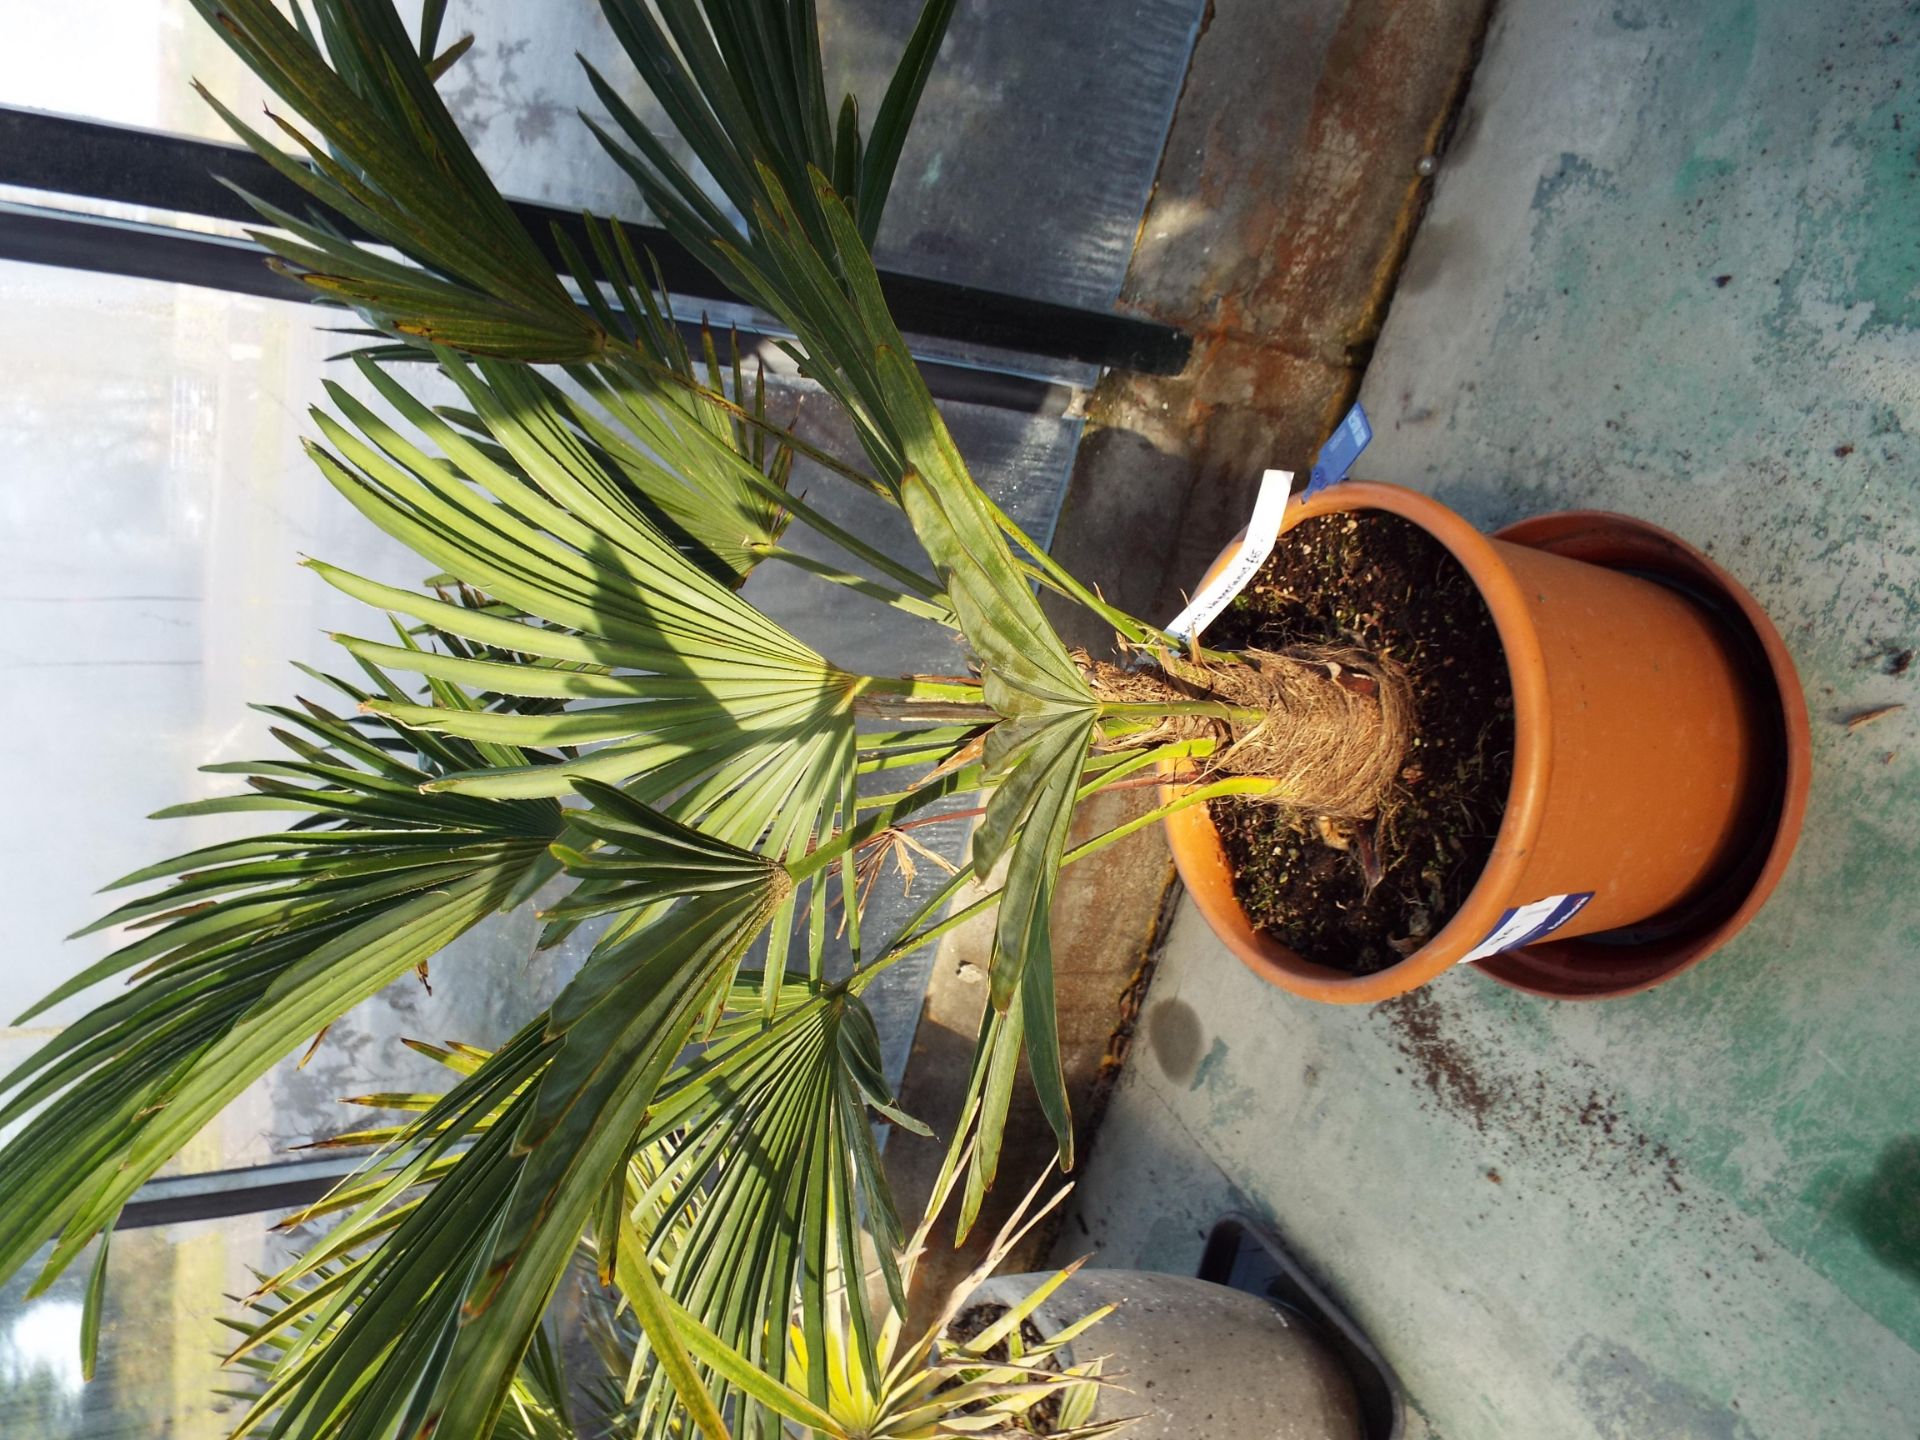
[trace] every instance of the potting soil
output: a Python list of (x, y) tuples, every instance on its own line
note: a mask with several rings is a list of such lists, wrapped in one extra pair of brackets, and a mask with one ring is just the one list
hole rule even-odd
[(1305, 958), (1351, 974), (1369, 974), (1399, 962), (1437, 932), (1464, 900), (1485, 865), (1503, 813), (1511, 776), (1513, 716), (1509, 673), (1493, 620), (1467, 573), (1442, 545), (1410, 522), (1382, 511), (1309, 518), (1283, 535), (1272, 557), (1204, 637), (1210, 649), (1284, 649), (1294, 644), (1347, 643), (1400, 662), (1413, 682), (1414, 730), (1396, 794), (1371, 824), (1335, 823), (1268, 804), (1232, 799), (1209, 802), (1235, 877), (1235, 893), (1254, 924)]

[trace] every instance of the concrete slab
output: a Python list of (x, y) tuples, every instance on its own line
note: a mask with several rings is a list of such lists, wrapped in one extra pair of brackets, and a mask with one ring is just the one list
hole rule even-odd
[(1920, 223), (1920, 18), (1908, 3), (1670, 4), (1516, 0), (1501, 8), (1362, 391), (1379, 433), (1362, 472), (1431, 491), (1487, 526), (1550, 508), (1593, 507), (1637, 512), (1701, 545), (1754, 589), (1794, 648), (1815, 718), (1815, 787), (1800, 859), (1759, 921), (1729, 949), (1666, 988), (1607, 1006), (1556, 1005), (1509, 994), (1468, 972), (1371, 1012), (1309, 1007), (1264, 987), (1218, 947), (1191, 913), (1180, 914), (1062, 1246), (1100, 1245), (1106, 1263), (1191, 1269), (1204, 1225), (1230, 1199), (1266, 1214), (1351, 1305), (1407, 1382), (1426, 1433), (1450, 1440), (1909, 1436), (1920, 1408), (1920, 983), (1915, 708), (1849, 730), (1849, 715), (1920, 698), (1901, 657), (1920, 640)]
[[(1133, 1051), (1059, 1242), (1059, 1257), (1097, 1248), (1101, 1263), (1192, 1272), (1212, 1218), (1239, 1207), (1270, 1220), (1302, 1260), (1326, 1280), (1401, 1375), (1415, 1416), (1411, 1440), (1738, 1440), (1909, 1435), (1920, 1394), (1912, 1342), (1749, 1204), (1716, 1152), (1716, 1136), (1733, 1117), (1692, 1101), (1688, 1076), (1729, 1048), (1709, 1013), (1688, 1026), (1622, 1013), (1626, 1007), (1546, 1007), (1461, 972), (1412, 997), (1367, 1011), (1289, 1003), (1221, 951), (1194, 911), (1177, 915)], [(1676, 1053), (1691, 1045), (1701, 1056), (1673, 1085)]]

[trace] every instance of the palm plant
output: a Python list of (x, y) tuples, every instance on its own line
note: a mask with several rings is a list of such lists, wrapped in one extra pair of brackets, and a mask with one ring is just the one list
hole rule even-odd
[[(20, 1125), (0, 1156), (0, 1279), (52, 1242), (41, 1284), (72, 1263), (161, 1165), (266, 1069), (482, 919), (564, 877), (568, 894), (546, 911), (549, 941), (590, 920), (605, 926), (579, 975), (382, 1152), (342, 1223), (301, 1292), (302, 1334), (274, 1364), (266, 1433), (283, 1437), (486, 1436), (515, 1404), (548, 1307), (585, 1239), (646, 1328), (645, 1433), (779, 1433), (780, 1418), (748, 1373), (828, 1399), (827, 1335), (838, 1305), (866, 1374), (881, 1374), (877, 1309), (902, 1307), (901, 1231), (873, 1143), (875, 1117), (899, 1123), (862, 995), (878, 974), (977, 910), (997, 906), (990, 999), (944, 1174), (969, 1225), (992, 1178), (1021, 1055), (1069, 1166), (1073, 1131), (1056, 1034), (1048, 908), (1059, 869), (1182, 804), (1253, 793), (1331, 814), (1368, 814), (1395, 773), (1394, 672), (1361, 656), (1216, 654), (1119, 611), (1055, 563), (975, 485), (889, 313), (870, 255), (901, 146), (953, 5), (929, 0), (870, 127), (852, 100), (828, 107), (812, 0), (602, 0), (610, 24), (712, 189), (589, 68), (613, 129), (587, 122), (667, 228), (742, 299), (778, 318), (799, 371), (845, 409), (864, 463), (845, 463), (780, 427), (740, 365), (687, 347), (647, 264), (615, 221), (589, 221), (587, 251), (556, 234), (557, 265), (492, 187), (433, 87), (463, 46), (441, 48), (436, 0), (411, 34), (387, 0), (319, 0), (289, 18), (269, 0), (194, 0), (201, 13), (292, 112), (274, 122), (305, 154), (297, 161), (208, 97), (249, 144), (318, 203), (302, 215), (259, 204), (278, 262), (375, 332), (354, 360), (388, 414), (331, 385), (309, 452), (329, 483), (435, 572), (414, 591), (311, 562), (324, 581), (395, 619), (393, 638), (338, 637), (364, 678), (321, 676), (347, 703), (272, 707), (281, 757), (233, 767), (250, 791), (170, 812), (291, 811), (287, 829), (193, 852), (118, 881), (161, 886), (102, 918), (136, 936), (35, 1009), (118, 975), (131, 982), (5, 1078), (0, 1123)], [(959, 633), (977, 668), (963, 677), (866, 675), (798, 641), (742, 597), (748, 572), (781, 563)], [(860, 874), (919, 811), (968, 792), (983, 795), (966, 865), (901, 932), (876, 941), (860, 935)], [(787, 489), (796, 453), (905, 511), (928, 565), (901, 563)], [(1197, 782), (1171, 805), (1068, 850), (1076, 804), (1171, 762)], [(1125, 668), (1069, 652), (1041, 613), (1036, 583), (1093, 610), (1132, 652)], [(850, 974), (827, 973), (827, 903), (838, 895), (854, 956)], [(840, 548), (844, 565), (810, 559), (780, 543), (795, 523)], [(460, 405), (429, 406), (410, 379), (424, 363), (459, 390)], [(886, 1294), (844, 1282), (872, 1258)], [(682, 1314), (718, 1345), (687, 1349)], [(943, 915), (967, 881), (990, 893)]]
[[(1005, 1223), (980, 1262), (916, 1339), (908, 1340), (899, 1311), (884, 1315), (875, 1334), (856, 1296), (862, 1277), (841, 1268), (828, 1286), (824, 1330), (788, 1326), (783, 1377), (760, 1370), (664, 1291), (682, 1258), (701, 1247), (711, 1219), (726, 1220), (710, 1198), (672, 1183), (686, 1157), (657, 1125), (628, 1156), (618, 1212), (580, 1244), (588, 1330), (602, 1368), (588, 1381), (570, 1375), (560, 1346), (543, 1326), (520, 1359), (494, 1434), (512, 1440), (569, 1440), (674, 1433), (675, 1418), (664, 1403), (679, 1369), (696, 1420), (725, 1424), (687, 1373), (682, 1348), (797, 1432), (827, 1440), (931, 1440), (938, 1436), (1023, 1436), (1039, 1411), (1058, 1440), (1087, 1440), (1122, 1429), (1127, 1421), (1092, 1421), (1103, 1366), (1098, 1359), (1062, 1368), (1060, 1352), (1111, 1312), (1102, 1306), (1048, 1336), (1032, 1335), (1030, 1317), (1080, 1266), (1058, 1270), (1012, 1306), (962, 1327), (977, 1288), (1068, 1193), (1065, 1187), (1037, 1204), (1050, 1175), (1043, 1174)], [(243, 1314), (223, 1322), (241, 1338), (228, 1362), (245, 1383), (224, 1393), (247, 1404), (235, 1436), (267, 1436), (285, 1396), (339, 1334), (328, 1305), (406, 1207), (410, 1193), (439, 1179), (457, 1160), (445, 1156), (423, 1168), (366, 1178), (287, 1218), (282, 1229), (340, 1217), (330, 1234), (240, 1302)], [(371, 1145), (397, 1155), (440, 1127), (445, 1095), (380, 1093), (348, 1103), (421, 1114), (418, 1120), (351, 1131), (321, 1145)], [(699, 1089), (704, 1076), (737, 1066), (759, 1026), (746, 1014), (722, 1025), (700, 1057), (678, 1068), (661, 1087), (669, 1115), (680, 1114), (672, 1099)], [(471, 1076), (492, 1057), (481, 1049), (406, 1042), (462, 1075)], [(947, 1195), (943, 1187), (898, 1259), (902, 1280), (909, 1280)], [(782, 1008), (805, 1006), (803, 987), (790, 987)], [(661, 1356), (652, 1337), (672, 1337), (673, 1349)], [(758, 992), (751, 988), (738, 998), (745, 1013)], [(577, 1390), (597, 1413), (582, 1416)], [(501, 1111), (474, 1126), (490, 1129)]]

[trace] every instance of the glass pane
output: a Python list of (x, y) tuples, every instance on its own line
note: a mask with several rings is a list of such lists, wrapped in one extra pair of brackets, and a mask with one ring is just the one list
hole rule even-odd
[[(898, 169), (878, 245), (880, 263), (934, 278), (1100, 310), (1110, 308), (1120, 291), (1206, 0), (1051, 0), (1043, 5), (959, 4)], [(828, 0), (822, 4), (833, 93), (858, 92), (864, 115), (873, 115), (919, 7), (894, 0)]]
[(0, 98), (4, 103), (86, 116), (102, 120), (222, 140), (232, 138), (221, 121), (190, 87), (196, 77), (251, 124), (270, 95), (184, 0), (14, 0), (7, 10), (7, 43), (0, 47)]
[(46, 1293), (29, 1301), (24, 1295), (37, 1270), (31, 1265), (0, 1291), (0, 1436), (22, 1440), (223, 1440), (243, 1412), (240, 1403), (213, 1393), (236, 1382), (217, 1363), (235, 1341), (217, 1318), (238, 1310), (221, 1297), (252, 1291), (255, 1270), (271, 1271), (286, 1263), (301, 1246), (295, 1237), (269, 1231), (278, 1214), (252, 1216), (117, 1232), (113, 1239), (95, 1379), (81, 1382), (79, 1342), (83, 1299), (92, 1253), (79, 1258)]
[[(879, 247), (882, 263), (937, 278), (1093, 308), (1107, 308), (1117, 296), (1206, 0), (1056, 0), (1047, 5), (965, 5), (958, 7), (902, 161)], [(576, 107), (601, 112), (574, 55), (586, 55), (643, 117), (660, 118), (592, 0), (452, 0), (442, 35), (475, 34), (476, 43), (442, 83), (450, 108), (507, 194), (641, 218), (631, 184), (577, 119)], [(257, 117), (267, 95), (182, 0), (27, 0), (10, 15), (9, 45), (0, 48), (0, 95), (5, 101), (221, 140), (232, 138), (187, 82), (198, 76), (242, 117)], [(858, 93), (865, 116), (872, 117), (920, 6), (905, 0), (820, 0), (832, 94)], [(76, 35), (86, 36), (85, 62), (75, 56)]]
[[(13, 477), (0, 492), (0, 600), (13, 620), (1, 714), (17, 742), (4, 763), (18, 812), (49, 817), (37, 833), (13, 826), (0, 841), (9, 899), (0, 927), (18, 991), (40, 993), (111, 946), (107, 936), (63, 945), (60, 938), (100, 912), (96, 887), (150, 860), (247, 831), (245, 816), (144, 823), (137, 818), (164, 805), (231, 790), (231, 780), (194, 773), (204, 763), (261, 756), (267, 722), (246, 704), (288, 696), (298, 678), (288, 661), (338, 665), (326, 634), (365, 612), (296, 565), (299, 555), (318, 555), (397, 583), (413, 583), (426, 567), (367, 525), (320, 480), (298, 445), (325, 356), (340, 347), (296, 307), (221, 293), (12, 263), (0, 264), (0, 346), (12, 358), (0, 419)], [(48, 1017), (55, 1024), (77, 1012), (77, 1001)]]
[[(15, 742), (0, 760), (0, 778), (18, 813), (44, 818), (0, 837), (0, 929), (16, 994), (36, 997), (108, 950), (113, 937), (60, 938), (100, 913), (99, 884), (160, 857), (259, 828), (243, 815), (144, 824), (140, 816), (169, 803), (232, 791), (232, 778), (196, 774), (200, 764), (270, 755), (269, 720), (246, 706), (320, 692), (287, 661), (339, 668), (329, 630), (373, 634), (379, 618), (296, 566), (308, 554), (399, 585), (413, 585), (429, 567), (379, 534), (328, 487), (299, 449), (336, 336), (318, 332), (326, 312), (213, 291), (0, 263), (0, 347), (25, 357), (0, 405), (0, 427), (15, 477), (0, 493), (0, 604), (13, 619), (0, 719)], [(396, 1043), (401, 1036), (496, 1045), (551, 997), (579, 963), (585, 939), (536, 956), (531, 913), (492, 918), (434, 963), (428, 987), (410, 974), (332, 1030), (303, 1068), (291, 1058), (192, 1144), (180, 1168), (207, 1171), (264, 1162), (296, 1143), (348, 1128), (338, 1097), (379, 1088), (442, 1088), (445, 1072)], [(882, 673), (955, 670), (962, 658), (946, 634), (790, 570), (756, 577), (754, 596), (770, 613), (846, 664)], [(947, 408), (959, 444), (998, 501), (1041, 539), (1049, 535), (1079, 432), (1078, 422), (955, 404)], [(916, 551), (903, 519), (836, 478), (802, 467), (796, 481), (813, 500), (910, 558)], [(890, 1064), (905, 1056), (930, 955), (898, 968), (877, 997)], [(785, 380), (782, 403), (815, 442), (851, 453), (838, 413), (811, 387)], [(88, 1002), (66, 1002), (32, 1030), (0, 1030), (0, 1065), (20, 1059)], [(331, 377), (365, 395), (350, 367), (334, 366)], [(955, 854), (964, 827), (936, 827)]]

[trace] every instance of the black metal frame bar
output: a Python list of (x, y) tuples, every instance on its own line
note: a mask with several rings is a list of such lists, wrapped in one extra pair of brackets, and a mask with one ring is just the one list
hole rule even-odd
[[(312, 209), (312, 199), (245, 147), (22, 108), (0, 106), (0, 183), (251, 224), (258, 218), (232, 185), (296, 214)], [(902, 330), (930, 338), (1150, 373), (1178, 373), (1189, 356), (1191, 339), (1179, 329), (1135, 317), (1099, 312), (883, 270), (881, 284)], [(697, 299), (735, 302), (702, 265), (661, 227), (630, 224), (629, 233), (658, 260), (669, 291)], [(551, 231), (562, 229), (583, 255), (593, 255), (579, 213), (518, 199), (509, 203), (556, 267), (565, 265)], [(123, 231), (118, 242), (135, 249), (149, 242), (145, 237)]]
[(320, 1200), (352, 1173), (359, 1161), (335, 1156), (325, 1159), (285, 1160), (252, 1167), (159, 1178), (148, 1181), (122, 1211), (113, 1228), (123, 1230), (225, 1218), (268, 1211), (294, 1210)]
[[(327, 304), (309, 287), (268, 267), (266, 248), (254, 242), (157, 225), (0, 201), (0, 259), (196, 286), (302, 304)], [(1039, 416), (1060, 416), (1073, 403), (1072, 386), (1039, 377), (918, 357), (918, 365), (935, 399), (988, 406)], [(744, 347), (781, 337), (771, 331), (740, 328)], [(681, 328), (698, 353), (698, 325), (684, 321)]]

